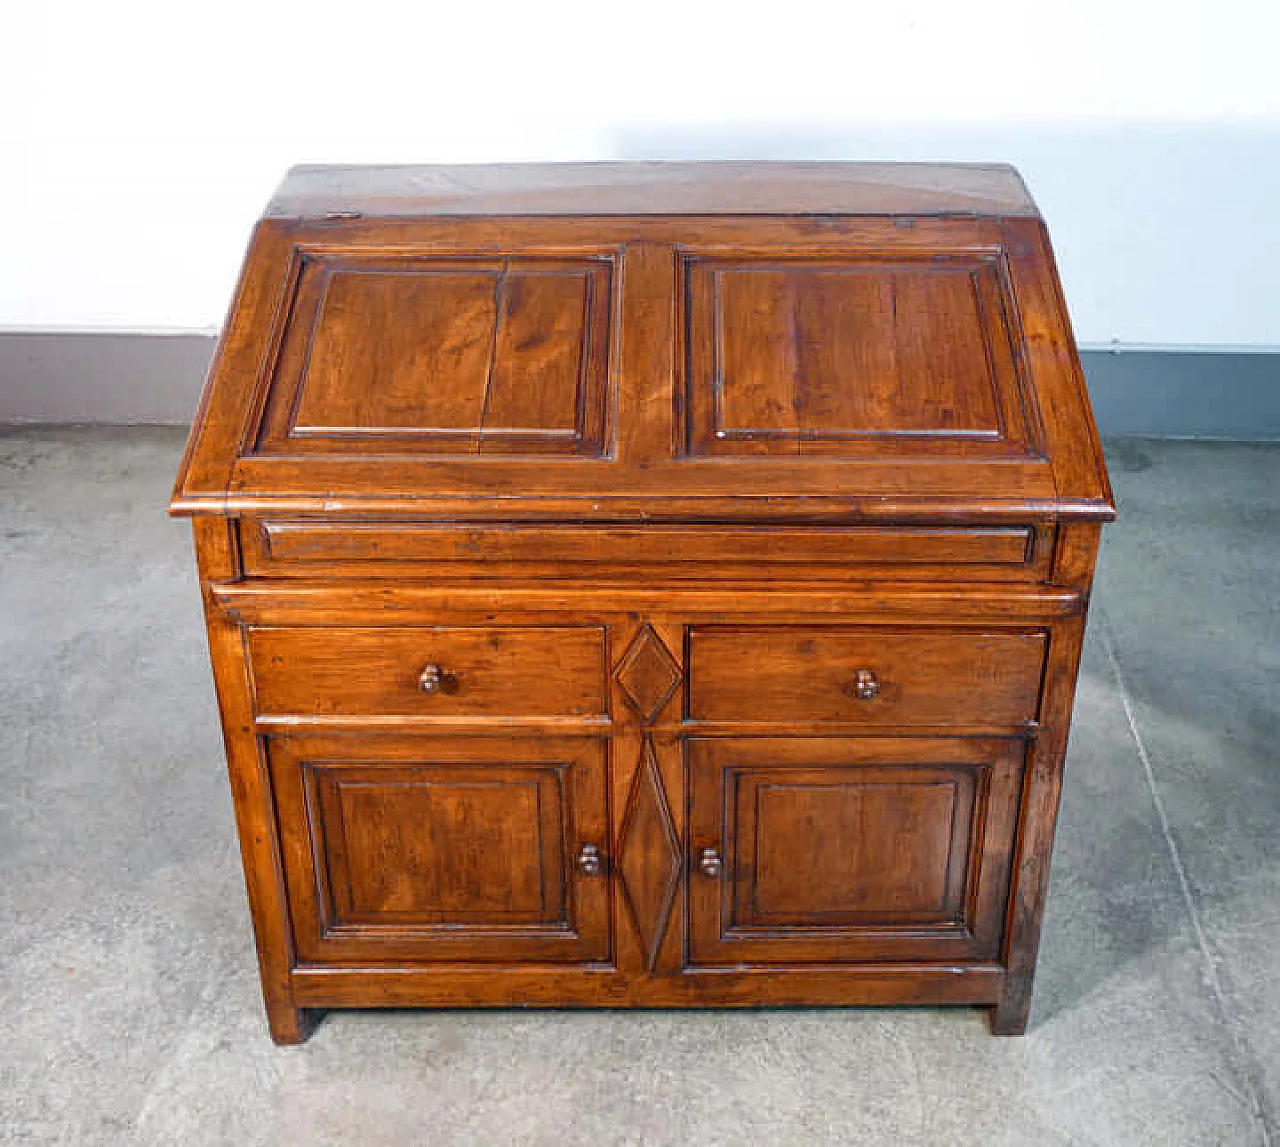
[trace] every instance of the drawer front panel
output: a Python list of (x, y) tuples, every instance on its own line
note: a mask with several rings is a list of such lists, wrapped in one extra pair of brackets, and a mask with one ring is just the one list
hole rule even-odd
[(871, 726), (941, 726), (1018, 727), (1035, 718), (1047, 642), (1043, 632), (1000, 632), (852, 627), (709, 626), (692, 628), (689, 633), (689, 716), (695, 720), (742, 722), (761, 721), (837, 722)]
[(607, 712), (605, 633), (602, 627), (434, 627), (410, 628), (250, 628), (247, 639), (254, 677), (256, 709), (262, 716), (485, 717), (599, 717)]
[(689, 742), (690, 834), (696, 864), (689, 880), (691, 964), (794, 963), (874, 959), (977, 959), (997, 956), (1026, 746), (1016, 741), (956, 739), (803, 739), (762, 737)]
[(957, 526), (693, 526), (655, 523), (642, 526), (529, 523), (525, 524), (268, 521), (245, 521), (240, 532), (247, 575), (274, 577), (331, 575), (397, 577), (442, 567), (453, 575), (475, 578), (511, 577), (507, 564), (519, 564), (519, 573), (578, 574), (583, 568), (629, 579), (658, 577), (698, 580), (757, 576), (763, 568), (795, 580), (893, 576), (962, 579), (1038, 578), (1046, 575), (1052, 547), (1052, 528), (1021, 525), (977, 527)]
[[(609, 958), (605, 763), (602, 743), (582, 740), (347, 738), (269, 738), (268, 749), (294, 915), (295, 940), (301, 959), (316, 962), (377, 959), (602, 961)], [(597, 863), (581, 865), (584, 849)]]

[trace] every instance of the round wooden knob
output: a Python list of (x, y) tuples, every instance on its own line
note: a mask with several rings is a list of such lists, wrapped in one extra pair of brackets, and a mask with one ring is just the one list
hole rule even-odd
[(719, 878), (723, 870), (723, 864), (718, 850), (713, 847), (708, 847), (701, 851), (698, 861), (698, 867), (702, 874), (711, 878)]
[(440, 665), (428, 664), (423, 669), (419, 677), (419, 686), (422, 692), (429, 695), (433, 695), (444, 691), (446, 674)]
[(854, 680), (855, 693), (858, 699), (867, 700), (875, 699), (880, 694), (880, 683), (875, 673), (867, 669), (861, 669), (856, 672)]
[(603, 859), (599, 846), (590, 843), (582, 845), (577, 861), (577, 866), (580, 873), (585, 876), (592, 877), (600, 875), (603, 870)]

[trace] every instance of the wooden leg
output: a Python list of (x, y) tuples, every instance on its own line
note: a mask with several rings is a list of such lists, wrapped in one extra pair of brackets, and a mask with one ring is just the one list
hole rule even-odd
[(267, 1016), (271, 1037), (274, 1043), (281, 1046), (302, 1044), (306, 1040), (314, 1029), (317, 1017), (315, 1013), (284, 1003), (267, 1001)]
[(1082, 615), (1058, 622), (1052, 632), (1046, 670), (1041, 731), (1030, 750), (1020, 832), (1014, 857), (1010, 915), (1005, 951), (1006, 976), (991, 1022), (994, 1035), (1022, 1035), (1027, 1027), (1047, 889), (1051, 851), (1062, 786), (1063, 763), (1084, 632), (1084, 619)]
[(1019, 1036), (1025, 1034), (1028, 1024), (1031, 1003), (1032, 985), (1030, 979), (1011, 978), (1002, 992), (1000, 1002), (991, 1010), (990, 1023), (992, 1034), (999, 1036)]

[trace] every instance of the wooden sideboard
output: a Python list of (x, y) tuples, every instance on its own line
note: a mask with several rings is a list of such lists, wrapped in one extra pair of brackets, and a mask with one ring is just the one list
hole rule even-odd
[(294, 169), (255, 229), (170, 507), (193, 520), (208, 633), (270, 1029), (278, 1042), (300, 1041), (310, 1011), (351, 1006), (950, 1004), (991, 1006), (997, 1033), (1025, 1030), (1080, 649), (1101, 526), (1115, 511), (1045, 227), (1016, 172), (1003, 166), (816, 164), (616, 164)]

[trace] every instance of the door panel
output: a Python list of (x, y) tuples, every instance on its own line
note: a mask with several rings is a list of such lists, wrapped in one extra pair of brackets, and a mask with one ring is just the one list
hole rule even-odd
[(690, 795), (690, 961), (692, 965), (775, 964), (878, 960), (995, 959), (999, 949), (1025, 751), (1022, 741), (945, 738), (800, 739), (764, 738), (696, 739), (689, 743)]
[(299, 956), (305, 961), (416, 960), (592, 962), (609, 958), (608, 896), (603, 855), (595, 865), (578, 866), (584, 849), (602, 849), (607, 839), (606, 783), (603, 742), (582, 740), (284, 737), (268, 740), (268, 755), (278, 804), (287, 879), (295, 908), (294, 931)]
[(973, 769), (865, 766), (845, 769), (831, 767), (807, 770), (754, 770), (735, 777), (733, 814), (735, 855), (731, 872), (740, 864), (754, 875), (750, 881), (734, 881), (734, 920), (745, 927), (806, 927), (816, 922), (846, 924), (897, 921), (955, 925), (962, 917), (965, 871), (976, 789)]
[(499, 779), (474, 766), (361, 766), (319, 764), (306, 766), (329, 878), (331, 926), (406, 924), (469, 924), (480, 928), (541, 923), (553, 928), (564, 919), (564, 887), (562, 879), (562, 795), (558, 768), (505, 766)]

